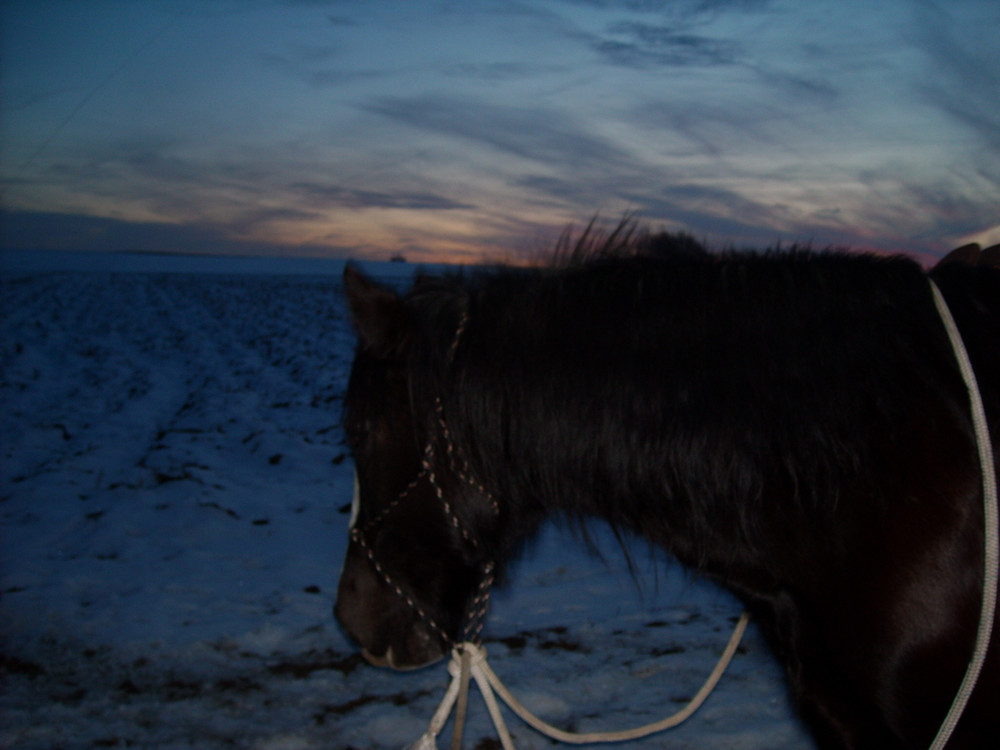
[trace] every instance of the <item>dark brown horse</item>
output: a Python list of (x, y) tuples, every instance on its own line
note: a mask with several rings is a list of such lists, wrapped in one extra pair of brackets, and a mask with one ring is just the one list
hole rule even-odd
[[(983, 593), (984, 514), (981, 475), (966, 389), (922, 268), (909, 260), (837, 253), (704, 253), (687, 241), (680, 252), (656, 252), (644, 241), (645, 252), (566, 263), (560, 268), (492, 271), (466, 277), (422, 278), (402, 297), (348, 268), (343, 281), (359, 340), (346, 402), (346, 427), (357, 470), (358, 501), (335, 613), (371, 662), (403, 668), (425, 665), (480, 628), (488, 585), (548, 514), (599, 517), (654, 542), (740, 596), (784, 666), (793, 698), (822, 748), (928, 748), (952, 701), (972, 653)], [(1000, 433), (1000, 273), (977, 251), (963, 252), (930, 272), (952, 310), (975, 368), (994, 442)], [(985, 668), (948, 748), (1000, 748), (1000, 634), (995, 626)]]

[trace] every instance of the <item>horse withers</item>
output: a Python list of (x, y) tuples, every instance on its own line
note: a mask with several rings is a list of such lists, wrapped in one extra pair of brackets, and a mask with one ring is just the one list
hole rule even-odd
[[(605, 518), (613, 527), (637, 533), (740, 596), (784, 667), (791, 695), (821, 748), (927, 748), (952, 702), (972, 653), (983, 590), (984, 513), (981, 474), (966, 389), (922, 268), (906, 258), (797, 251), (764, 253), (616, 252), (547, 268), (494, 270), (462, 277), (420, 278), (401, 296), (348, 267), (343, 282), (359, 340), (345, 403), (345, 425), (358, 476), (351, 534), (335, 614), (372, 663), (408, 669), (432, 662), (481, 627), (489, 586), (526, 539), (552, 514)], [(1000, 271), (964, 253), (930, 271), (951, 308), (976, 373), (996, 456), (1000, 422)], [(993, 642), (974, 692), (948, 748), (1000, 748), (1000, 634), (994, 626)]]

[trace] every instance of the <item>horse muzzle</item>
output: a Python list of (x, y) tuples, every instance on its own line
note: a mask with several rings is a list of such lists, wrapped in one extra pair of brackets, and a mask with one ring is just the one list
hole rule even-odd
[(401, 670), (416, 669), (439, 660), (445, 656), (447, 648), (444, 638), (419, 616), (418, 612), (376, 575), (365, 555), (351, 544), (339, 583), (334, 615), (349, 637), (361, 646), (363, 656), (371, 665)]
[(361, 652), (364, 659), (373, 666), (380, 667), (387, 667), (399, 671), (405, 671), (418, 669), (439, 661), (444, 655), (444, 649), (430, 649), (421, 654), (405, 653), (398, 655), (391, 644), (384, 654), (378, 655), (372, 653), (364, 647)]

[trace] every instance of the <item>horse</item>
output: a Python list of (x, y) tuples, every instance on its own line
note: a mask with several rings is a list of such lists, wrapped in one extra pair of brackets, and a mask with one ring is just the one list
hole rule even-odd
[[(346, 266), (344, 288), (358, 341), (345, 399), (344, 426), (357, 471), (351, 533), (334, 610), (341, 625), (372, 664), (411, 669), (439, 660), (457, 642), (479, 636), (490, 587), (546, 517), (600, 518), (655, 545), (740, 598), (784, 669), (790, 697), (821, 749), (901, 749), (928, 748), (962, 681), (973, 647), (983, 597), (984, 491), (966, 385), (933, 300), (928, 276), (938, 285), (954, 317), (975, 370), (996, 456), (1000, 431), (1000, 270), (997, 252), (963, 248), (928, 271), (907, 257), (802, 248), (709, 252), (688, 238), (656, 240), (624, 232), (549, 266), (418, 277), (402, 295)], [(1000, 747), (1000, 626), (994, 625), (985, 664), (948, 748)]]

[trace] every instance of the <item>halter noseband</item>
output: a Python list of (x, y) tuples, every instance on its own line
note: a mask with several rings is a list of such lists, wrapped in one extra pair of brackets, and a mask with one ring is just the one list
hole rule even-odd
[[(459, 460), (445, 417), (442, 399), (436, 396), (434, 404), (437, 431), (432, 430), (424, 450), (419, 473), (399, 494), (395, 499), (361, 528), (352, 525), (349, 537), (362, 548), (377, 574), (431, 630), (451, 648), (464, 641), (479, 643), (488, 608), (490, 593), (495, 577), (495, 563), (488, 559), (480, 565), (480, 581), (463, 617), (463, 625), (457, 641), (449, 636), (445, 629), (428, 614), (408, 591), (377, 560), (373, 546), (367, 542), (367, 536), (389, 516), (393, 510), (406, 500), (422, 479), (427, 478), (446, 515), (448, 522), (472, 548), (482, 552), (480, 544), (461, 521), (439, 482), (435, 466), (437, 455), (434, 444), (439, 438), (444, 443), (448, 469), (460, 481), (488, 500), (494, 514), (499, 516), (499, 504), (494, 496), (474, 477), (466, 459)], [(463, 312), (447, 354), (446, 365), (450, 370), (461, 338), (468, 323), (468, 314)]]

